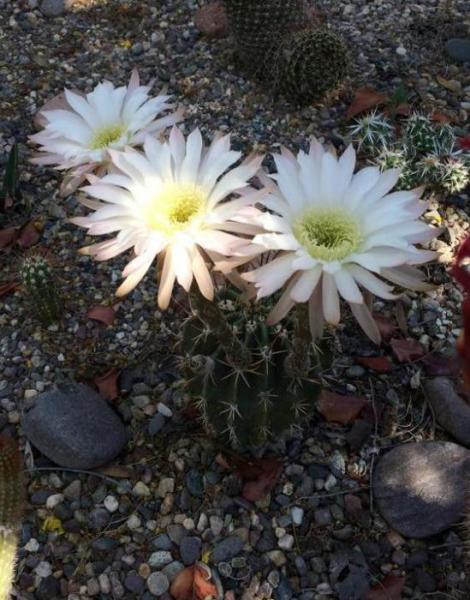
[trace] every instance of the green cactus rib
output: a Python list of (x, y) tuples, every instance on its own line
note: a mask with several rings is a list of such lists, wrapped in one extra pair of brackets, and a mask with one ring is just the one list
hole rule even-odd
[(42, 255), (33, 255), (25, 259), (20, 270), (20, 273), (24, 288), (32, 303), (36, 315), (43, 324), (48, 325), (60, 319), (62, 313), (63, 307), (53, 271), (49, 262)]
[(0, 436), (0, 600), (8, 600), (14, 577), (18, 539), (17, 532), (22, 513), (24, 493), (21, 458), (16, 442), (8, 436)]

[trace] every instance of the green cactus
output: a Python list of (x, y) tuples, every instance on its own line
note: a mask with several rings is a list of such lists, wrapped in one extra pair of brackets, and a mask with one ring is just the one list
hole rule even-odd
[(10, 437), (3, 435), (0, 439), (0, 600), (8, 600), (14, 578), (18, 540), (18, 531), (23, 507), (24, 495), (21, 458), (16, 442)]
[(267, 55), (278, 46), (279, 40), (290, 28), (297, 28), (303, 26), (306, 20), (303, 0), (266, 0), (262, 2), (256, 2), (252, 0), (225, 0), (226, 11), (234, 39), (238, 58), (245, 71), (262, 79), (267, 77), (269, 70), (266, 63)]
[(319, 100), (329, 91), (335, 88), (345, 75), (349, 61), (343, 42), (331, 32), (314, 28), (309, 24), (303, 0), (266, 0), (262, 3), (251, 0), (225, 0), (226, 8), (239, 62), (249, 74), (267, 83), (275, 93), (281, 93), (293, 102), (304, 104)]
[(0, 191), (0, 212), (4, 212), (11, 204), (15, 200), (21, 200), (21, 194), (18, 182), (18, 145), (15, 143), (12, 147), (9, 153), (3, 178), (3, 182)]
[(346, 47), (338, 36), (327, 30), (311, 29), (293, 32), (283, 39), (276, 54), (272, 59), (274, 87), (290, 100), (296, 103), (304, 105), (321, 100), (327, 93), (335, 89), (345, 77), (349, 63)]
[(313, 356), (309, 334), (308, 324), (302, 316), (302, 322), (292, 331), (265, 325), (266, 313), (249, 303), (244, 305), (230, 293), (213, 304), (194, 294), (191, 299), (194, 314), (185, 325), (183, 335), (184, 366), (187, 376), (187, 389), (200, 412), (202, 421), (207, 431), (235, 447), (244, 449), (259, 446), (293, 427), (298, 427), (313, 408), (314, 401), (319, 392), (319, 384), (313, 380)]
[(441, 184), (443, 188), (453, 194), (459, 193), (466, 189), (470, 182), (470, 169), (466, 162), (456, 157), (449, 157), (442, 165), (442, 173)]
[(55, 276), (50, 261), (40, 254), (33, 254), (24, 259), (20, 269), (20, 275), (24, 288), (32, 303), (35, 312), (40, 321), (46, 326), (60, 319), (63, 311), (63, 304), (59, 292)]
[(436, 132), (431, 121), (427, 115), (415, 113), (408, 118), (405, 132), (406, 144), (409, 151), (414, 154), (425, 153), (431, 153), (436, 151), (436, 147), (437, 137)]
[(382, 152), (387, 159), (392, 159), (391, 151), (387, 149), (393, 138), (394, 129), (389, 119), (384, 115), (375, 110), (358, 118), (353, 126), (350, 127), (352, 139), (357, 142), (359, 150), (375, 155)]

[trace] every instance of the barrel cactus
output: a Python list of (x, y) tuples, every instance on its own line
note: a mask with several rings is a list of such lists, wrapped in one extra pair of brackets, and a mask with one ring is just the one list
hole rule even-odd
[(0, 600), (8, 600), (14, 578), (18, 538), (18, 530), (22, 513), (24, 492), (23, 487), (21, 457), (15, 441), (6, 435), (0, 437)]
[(51, 262), (43, 255), (37, 253), (30, 255), (23, 260), (20, 270), (21, 279), (26, 293), (31, 301), (34, 311), (39, 319), (44, 325), (48, 325), (60, 319), (63, 309), (63, 304), (60, 295), (54, 271)]
[(335, 88), (345, 75), (348, 64), (348, 55), (342, 40), (328, 30), (319, 30), (309, 23), (303, 0), (267, 0), (263, 2), (254, 2), (250, 0), (224, 0), (239, 62), (248, 74), (264, 82), (276, 93), (281, 93), (292, 101), (301, 104), (305, 104), (319, 100), (329, 91)]
[(192, 296), (193, 315), (185, 324), (182, 344), (188, 393), (198, 409), (204, 426), (209, 433), (236, 448), (246, 449), (259, 446), (290, 429), (298, 427), (311, 412), (320, 387), (314, 378), (315, 356), (312, 350), (308, 327), (301, 316), (291, 330), (271, 327), (265, 323), (266, 313), (250, 304), (241, 302), (236, 296), (225, 295), (218, 299), (218, 307), (199, 296)]

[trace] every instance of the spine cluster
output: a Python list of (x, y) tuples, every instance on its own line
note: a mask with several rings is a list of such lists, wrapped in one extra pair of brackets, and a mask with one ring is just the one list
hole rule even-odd
[(21, 279), (26, 293), (32, 303), (35, 312), (40, 321), (46, 326), (60, 319), (62, 313), (63, 307), (54, 272), (50, 263), (47, 259), (40, 255), (32, 255), (23, 260), (20, 271)]

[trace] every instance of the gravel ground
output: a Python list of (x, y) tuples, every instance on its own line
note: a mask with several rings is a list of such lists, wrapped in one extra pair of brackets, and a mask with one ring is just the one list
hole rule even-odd
[[(403, 539), (380, 518), (370, 495), (369, 479), (379, 452), (395, 443), (445, 437), (435, 424), (421, 391), (422, 363), (401, 364), (394, 360), (391, 373), (379, 375), (358, 364), (354, 357), (377, 353), (349, 321), (330, 341), (336, 357), (324, 378), (335, 391), (368, 397), (374, 409), (352, 426), (338, 427), (317, 418), (301, 433), (272, 447), (286, 459), (280, 480), (268, 498), (254, 505), (241, 498), (241, 480), (218, 464), (218, 449), (181, 413), (180, 380), (168, 348), (184, 307), (179, 304), (162, 316), (154, 307), (155, 286), (150, 277), (118, 307), (114, 326), (107, 328), (85, 317), (90, 305), (115, 303), (113, 294), (124, 260), (99, 265), (75, 252), (85, 241), (84, 233), (64, 220), (80, 210), (74, 197), (61, 201), (57, 195), (59, 176), (51, 170), (33, 168), (25, 163), (30, 151), (23, 145), (21, 175), (25, 199), (41, 234), (41, 244), (55, 254), (68, 308), (63, 323), (45, 330), (36, 323), (21, 290), (0, 299), (0, 428), (21, 437), (20, 413), (37, 395), (69, 377), (89, 379), (113, 367), (121, 370), (118, 410), (132, 433), (129, 447), (110, 470), (87, 474), (58, 469), (27, 445), (29, 509), (24, 520), (18, 569), (17, 594), (21, 599), (150, 598), (167, 594), (168, 584), (179, 570), (203, 557), (211, 566), (225, 597), (316, 600), (362, 598), (353, 594), (368, 582), (373, 586), (386, 575), (406, 576), (402, 598), (469, 598), (464, 566), (462, 532), (459, 526), (426, 540)], [(465, 0), (455, 2), (387, 0), (320, 1), (315, 4), (330, 24), (348, 38), (356, 70), (329, 105), (297, 109), (280, 100), (276, 103), (255, 84), (242, 78), (232, 67), (229, 40), (204, 40), (192, 23), (198, 2), (179, 0), (159, 2), (76, 0), (59, 16), (45, 17), (43, 13), (61, 13), (60, 0), (0, 0), (0, 160), (14, 140), (25, 142), (38, 107), (65, 87), (89, 89), (105, 77), (124, 85), (136, 65), (143, 81), (156, 77), (156, 88), (166, 86), (188, 110), (188, 129), (197, 123), (204, 131), (234, 130), (234, 145), (246, 150), (274, 151), (281, 143), (297, 148), (312, 133), (341, 145), (346, 128), (345, 115), (354, 88), (368, 83), (390, 92), (402, 83), (418, 107), (451, 115), (464, 131), (470, 112), (470, 71), (445, 61), (443, 41), (466, 28)], [(444, 268), (469, 227), (468, 194), (449, 198), (434, 198), (425, 219), (448, 228), (434, 246), (442, 252), (441, 262), (427, 269), (437, 290), (425, 298), (411, 294), (395, 305), (377, 303), (375, 308), (388, 318), (397, 318), (404, 335), (420, 340), (427, 352), (451, 349), (460, 331), (460, 294), (450, 282)], [(2, 282), (14, 276), (19, 258), (16, 251), (0, 254)], [(436, 75), (454, 84), (442, 87)]]

